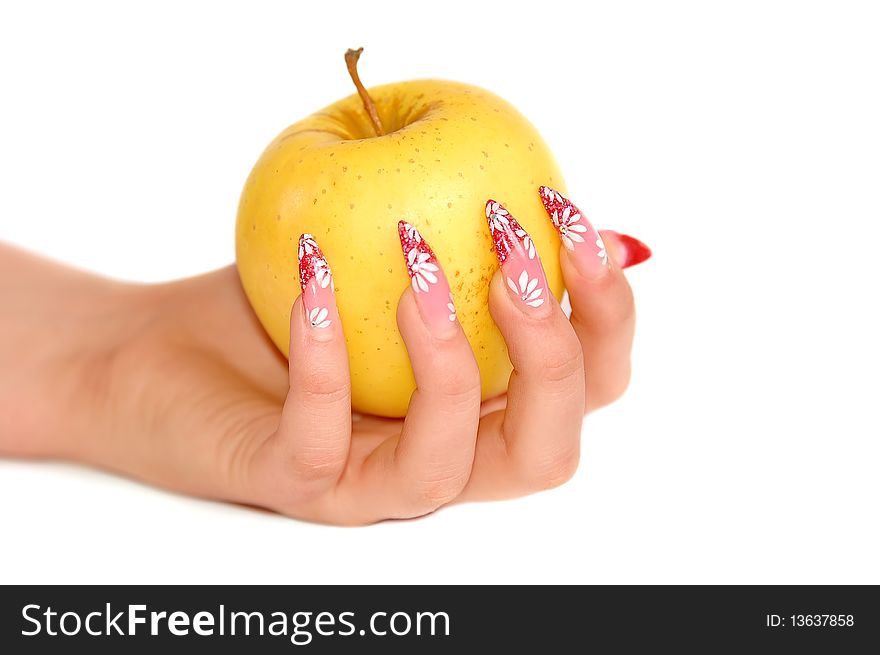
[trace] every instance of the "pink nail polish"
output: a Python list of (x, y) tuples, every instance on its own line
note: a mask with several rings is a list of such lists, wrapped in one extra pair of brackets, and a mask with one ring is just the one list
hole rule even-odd
[(531, 308), (538, 308), (545, 304), (549, 291), (544, 271), (530, 236), (504, 207), (494, 200), (488, 200), (486, 206), (486, 213), (496, 254), (507, 286), (511, 292), (522, 304)]
[(456, 310), (449, 285), (433, 251), (417, 229), (408, 222), (399, 221), (398, 230), (400, 241), (418, 308), (423, 320), (430, 330), (438, 334), (451, 334), (453, 325), (457, 322)]
[(306, 318), (316, 335), (325, 334), (330, 338), (330, 333), (328, 329), (338, 318), (335, 300), (334, 285), (331, 270), (320, 248), (311, 234), (305, 233), (300, 236), (298, 252), (300, 280), (302, 292), (302, 304)]
[(606, 248), (601, 236), (588, 221), (583, 213), (569, 200), (550, 187), (540, 186), (539, 192), (542, 202), (556, 229), (564, 246), (571, 254), (571, 259), (580, 273), (586, 277), (595, 279), (603, 276), (609, 269), (609, 261)]

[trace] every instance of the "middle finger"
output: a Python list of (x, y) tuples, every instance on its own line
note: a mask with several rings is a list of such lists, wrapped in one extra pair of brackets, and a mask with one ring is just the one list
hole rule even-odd
[(549, 289), (540, 260), (528, 235), (509, 212), (497, 203), (488, 201), (487, 215), (501, 269), (492, 280), (490, 291), (490, 311), (508, 345), (508, 353), (514, 368), (508, 386), (507, 410), (485, 418), (478, 445), (477, 459), (466, 494), (470, 497), (488, 498), (512, 496), (558, 485), (570, 477), (577, 466), (584, 409), (584, 374), (582, 350), (576, 334)]

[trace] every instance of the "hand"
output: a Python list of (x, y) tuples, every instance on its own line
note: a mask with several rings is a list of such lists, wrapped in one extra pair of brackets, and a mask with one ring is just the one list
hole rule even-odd
[[(410, 355), (418, 387), (405, 420), (352, 416), (344, 336), (333, 305), (326, 327), (312, 327), (301, 305), (316, 298), (307, 292), (297, 298), (292, 311), (290, 365), (271, 344), (250, 309), (232, 267), (194, 279), (152, 287), (131, 287), (76, 277), (77, 282), (46, 304), (45, 316), (32, 316), (32, 326), (51, 325), (60, 315), (77, 336), (48, 349), (40, 368), (9, 358), (0, 379), (0, 411), (15, 407), (9, 438), (0, 437), (0, 450), (11, 454), (62, 457), (96, 465), (186, 493), (265, 507), (293, 517), (339, 524), (358, 524), (423, 515), (451, 502), (512, 497), (555, 486), (570, 478), (577, 466), (582, 416), (620, 396), (627, 384), (634, 315), (632, 295), (620, 268), (645, 257), (638, 242), (613, 232), (575, 231), (572, 208), (565, 214), (561, 197), (544, 200), (562, 234), (587, 237), (562, 253), (563, 272), (574, 312), (569, 322), (547, 289), (539, 262), (503, 224), (516, 225), (502, 207), (492, 205), (496, 247), (506, 258), (491, 284), (489, 308), (506, 341), (514, 368), (506, 397), (480, 404), (479, 374), (469, 343), (446, 307), (431, 303), (431, 294), (406, 289), (398, 306), (398, 323)], [(15, 332), (22, 340), (45, 341), (43, 328)], [(312, 272), (323, 265), (318, 256), (308, 262)], [(519, 291), (521, 269), (526, 270), (525, 290)], [(442, 271), (437, 271), (438, 286), (446, 288)], [(598, 246), (608, 246), (607, 265)]]

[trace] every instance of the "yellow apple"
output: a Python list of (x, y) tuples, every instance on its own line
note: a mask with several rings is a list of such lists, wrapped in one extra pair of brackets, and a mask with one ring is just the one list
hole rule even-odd
[(449, 280), (459, 319), (479, 363), (484, 400), (505, 391), (511, 369), (506, 346), (488, 311), (488, 284), (498, 267), (484, 213), (485, 200), (492, 198), (505, 205), (532, 237), (543, 262), (551, 290), (558, 299), (562, 291), (558, 239), (541, 203), (537, 188), (543, 183), (565, 192), (564, 181), (552, 155), (534, 127), (511, 104), (483, 89), (451, 81), (418, 80), (380, 86), (368, 90), (386, 133), (378, 137), (358, 95), (349, 96), (286, 128), (264, 151), (247, 180), (240, 201), (236, 231), (237, 264), (243, 287), (260, 321), (278, 348), (288, 355), (290, 310), (299, 291), (297, 267), (297, 239), (303, 231), (314, 234), (333, 271), (339, 311), (349, 351), (353, 406), (356, 411), (391, 417), (404, 416), (415, 384), (409, 360), (396, 323), (397, 303), (409, 282), (397, 234), (397, 222), (402, 219), (414, 224), (430, 243)]

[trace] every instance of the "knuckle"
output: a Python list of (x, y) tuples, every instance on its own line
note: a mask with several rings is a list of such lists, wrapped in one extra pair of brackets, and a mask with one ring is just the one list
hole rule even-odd
[(583, 353), (578, 342), (574, 339), (549, 346), (542, 352), (539, 362), (541, 379), (550, 383), (570, 381), (573, 377), (582, 376), (584, 370)]
[(298, 374), (298, 388), (304, 394), (327, 403), (334, 403), (347, 400), (350, 395), (349, 385), (347, 378), (343, 373), (325, 368), (316, 368), (308, 367)]
[(433, 382), (427, 391), (436, 393), (443, 396), (445, 406), (451, 410), (462, 410), (475, 407), (479, 404), (481, 390), (479, 374), (475, 367), (459, 366), (436, 372), (433, 377)]
[(578, 467), (579, 461), (579, 447), (574, 449), (555, 452), (549, 455), (543, 460), (529, 464), (526, 468), (524, 475), (527, 487), (535, 491), (548, 490), (562, 485), (573, 477)]
[(456, 362), (449, 362), (443, 369), (439, 376), (440, 384), (442, 388), (449, 392), (464, 390), (473, 391), (479, 389), (479, 372), (475, 360), (471, 360), (466, 363)]
[(291, 467), (294, 479), (299, 485), (325, 481), (329, 479), (337, 479), (342, 473), (346, 460), (346, 453), (344, 449), (330, 447), (326, 448), (312, 448), (298, 452), (292, 456)]
[(296, 456), (287, 466), (282, 468), (272, 482), (269, 495), (272, 500), (268, 504), (275, 510), (284, 515), (301, 519), (305, 511), (323, 498), (341, 476), (345, 466), (332, 461), (311, 461)]
[(463, 490), (468, 480), (467, 474), (456, 473), (420, 480), (410, 486), (410, 491), (411, 504), (418, 513), (429, 513), (450, 502), (459, 496)]

